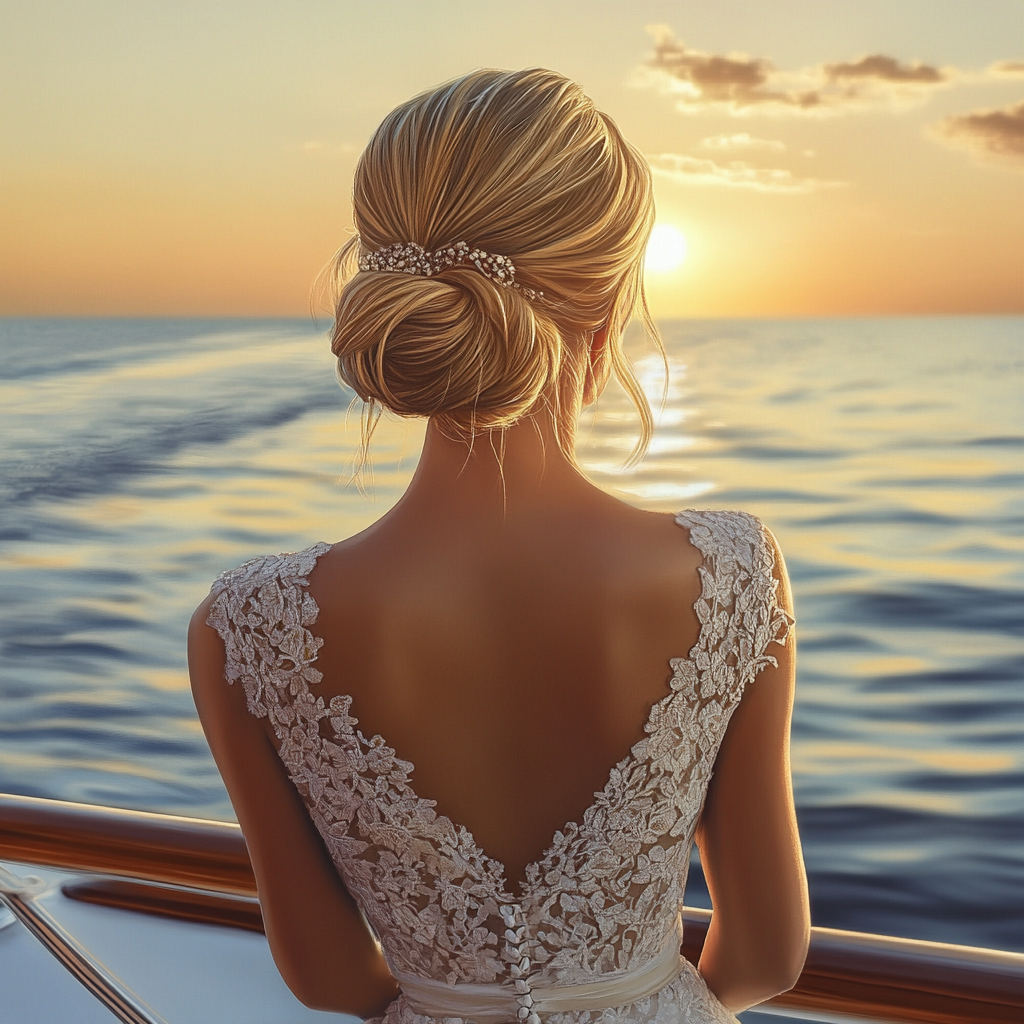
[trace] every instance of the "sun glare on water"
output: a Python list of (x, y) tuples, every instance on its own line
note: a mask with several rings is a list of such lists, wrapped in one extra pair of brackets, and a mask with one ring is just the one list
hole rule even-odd
[(685, 237), (677, 228), (667, 224), (656, 224), (652, 230), (645, 254), (645, 268), (648, 272), (665, 273), (676, 270), (686, 259), (688, 247)]

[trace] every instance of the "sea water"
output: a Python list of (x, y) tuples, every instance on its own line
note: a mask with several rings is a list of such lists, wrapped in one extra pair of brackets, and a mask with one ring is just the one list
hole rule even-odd
[[(665, 511), (692, 508), (747, 508), (770, 524), (786, 553), (798, 616), (799, 674), (793, 733), (794, 780), (816, 924), (1024, 951), (1024, 318), (865, 319), (663, 322), (670, 374), (666, 392), (658, 354), (634, 339), (637, 364), (660, 421), (651, 451), (636, 470), (622, 472), (637, 422), (623, 393), (610, 390), (581, 426), (580, 459), (595, 481), (635, 503)], [(322, 328), (299, 321), (99, 320), (0, 320), (0, 791), (226, 819), (232, 813), (197, 721), (186, 679), (184, 639), (188, 618), (217, 573), (251, 556), (350, 536), (395, 503), (417, 462), (422, 424), (382, 420), (359, 488), (351, 479), (360, 415), (336, 380)], [(706, 902), (698, 869), (687, 902)]]

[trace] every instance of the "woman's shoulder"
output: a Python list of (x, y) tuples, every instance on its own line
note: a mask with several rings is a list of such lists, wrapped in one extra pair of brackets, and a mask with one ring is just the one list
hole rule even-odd
[(689, 528), (698, 528), (733, 536), (744, 536), (753, 537), (770, 532), (764, 522), (756, 515), (748, 511), (739, 509), (695, 509), (691, 508), (680, 511), (673, 514), (676, 522)]
[(265, 686), (276, 678), (279, 652), (289, 653), (293, 665), (305, 661), (298, 655), (304, 652), (314, 660), (318, 645), (307, 629), (317, 620), (317, 607), (308, 594), (308, 575), (331, 545), (321, 541), (300, 551), (258, 556), (220, 574), (193, 616), (189, 631), (190, 668), (193, 676), (193, 688), (218, 689), (220, 681), (243, 681), (249, 710), (258, 717), (266, 716)]
[(775, 535), (760, 518), (746, 511), (734, 510), (688, 510), (675, 515), (675, 522), (689, 530), (691, 544), (701, 552), (706, 571), (715, 578), (719, 589), (737, 591), (743, 589), (748, 598), (764, 607), (772, 636), (784, 639), (794, 619), (791, 590), (784, 558)]
[(236, 567), (221, 572), (212, 583), (210, 596), (214, 599), (225, 593), (250, 594), (275, 581), (301, 584), (316, 565), (319, 558), (332, 547), (328, 542), (318, 542), (306, 548), (298, 551), (262, 555), (248, 560)]
[(766, 562), (770, 567), (781, 561), (781, 552), (774, 534), (758, 516), (743, 510), (703, 510), (689, 509), (674, 514), (675, 522), (689, 531), (692, 543), (706, 556), (726, 556), (736, 560), (741, 567), (751, 570)]

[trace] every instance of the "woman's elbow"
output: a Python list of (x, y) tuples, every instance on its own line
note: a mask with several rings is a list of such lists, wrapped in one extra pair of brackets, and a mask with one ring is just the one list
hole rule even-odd
[(752, 991), (752, 1002), (762, 1002), (792, 989), (799, 981), (806, 959), (809, 943), (809, 927), (801, 934), (779, 937), (763, 948), (754, 976), (747, 982)]
[(337, 1004), (338, 994), (325, 990), (324, 979), (315, 977), (311, 972), (302, 969), (301, 965), (290, 962), (282, 956), (274, 955), (275, 962), (282, 979), (295, 998), (309, 1009), (325, 1011), (337, 1011), (341, 1009)]
[(748, 934), (741, 940), (718, 932), (709, 936), (700, 963), (700, 970), (710, 988), (729, 1009), (736, 1012), (758, 1004), (793, 988), (799, 980), (806, 959), (809, 937), (809, 922), (806, 927), (759, 930), (755, 935)]
[(809, 946), (810, 932), (810, 921), (805, 902), (799, 912), (795, 912), (789, 921), (781, 922), (774, 928), (767, 929), (761, 937), (760, 954), (757, 960), (763, 968), (765, 985), (773, 990), (769, 995), (776, 995), (789, 990), (797, 984), (805, 963)]
[(330, 979), (306, 977), (294, 974), (287, 976), (281, 974), (292, 994), (307, 1008), (323, 1012), (344, 1013), (365, 1019), (383, 1014), (397, 994), (397, 988), (393, 991), (390, 986), (377, 984), (368, 987), (355, 982), (340, 990), (337, 982)]
[(796, 985), (802, 973), (806, 959), (808, 948), (808, 938), (804, 937), (802, 941), (792, 944), (787, 948), (777, 952), (771, 965), (770, 977), (766, 979), (766, 984), (772, 991), (766, 998), (788, 991)]
[(360, 956), (358, 951), (349, 951), (333, 958), (318, 958), (315, 952), (309, 956), (295, 955), (296, 951), (271, 941), (271, 950), (280, 975), (292, 994), (305, 1006), (314, 1010), (354, 1015), (363, 1019), (381, 1015), (398, 994), (398, 986), (379, 953), (372, 957)]

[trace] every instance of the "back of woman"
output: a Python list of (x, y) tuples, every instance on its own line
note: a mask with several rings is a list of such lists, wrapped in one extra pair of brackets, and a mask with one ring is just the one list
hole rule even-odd
[[(646, 164), (573, 84), (552, 73), (483, 71), (412, 100), (385, 119), (360, 161), (353, 195), (358, 236), (339, 253), (333, 346), (341, 375), (366, 403), (366, 440), (379, 409), (429, 418), (425, 445), (413, 482), (395, 509), (356, 538), (255, 561), (223, 575), (192, 622), (190, 660), (197, 706), (248, 842), (273, 952), (288, 984), (309, 1005), (388, 1019), (541, 1020), (719, 1020), (794, 983), (806, 946), (806, 896), (789, 786), (788, 735), (793, 676), (788, 587), (774, 540), (746, 513), (653, 514), (623, 504), (588, 483), (572, 457), (576, 420), (615, 372), (637, 401), (645, 444), (651, 415), (621, 350), (621, 332), (642, 301), (642, 257), (654, 214)], [(716, 909), (699, 972), (680, 958), (682, 894), (696, 836)]]

